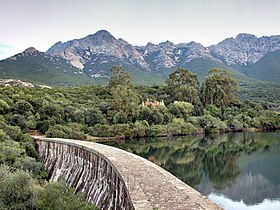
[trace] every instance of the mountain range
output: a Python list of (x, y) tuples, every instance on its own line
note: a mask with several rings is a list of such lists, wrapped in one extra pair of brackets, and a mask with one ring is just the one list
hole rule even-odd
[(267, 36), (259, 37), (249, 34), (240, 34), (233, 38), (228, 38), (215, 45), (207, 47), (195, 42), (175, 44), (169, 41), (164, 42), (157, 44), (149, 43), (145, 46), (134, 46), (122, 39), (117, 39), (106, 30), (101, 30), (96, 33), (80, 39), (76, 39), (65, 42), (58, 42), (51, 47), (45, 52), (40, 52), (33, 48), (29, 48), (23, 52), (4, 60), (0, 61), (0, 78), (6, 78), (21, 79), (26, 81), (49, 85), (74, 85), (103, 84), (107, 82), (111, 75), (110, 69), (115, 65), (123, 66), (132, 77), (135, 83), (142, 84), (150, 84), (163, 83), (166, 78), (172, 71), (178, 67), (186, 68), (198, 75), (200, 81), (205, 77), (210, 69), (215, 68), (228, 69), (240, 83), (244, 83), (259, 80), (271, 83), (280, 83), (280, 36)]

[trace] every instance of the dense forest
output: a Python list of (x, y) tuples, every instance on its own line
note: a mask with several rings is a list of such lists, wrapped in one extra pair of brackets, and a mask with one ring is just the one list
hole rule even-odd
[[(130, 77), (122, 67), (113, 67), (112, 76), (107, 86), (84, 86), (74, 87), (32, 88), (7, 85), (0, 88), (0, 188), (5, 190), (0, 191), (0, 209), (56, 209), (56, 207), (65, 205), (63, 209), (70, 209), (73, 205), (78, 205), (78, 209), (95, 209), (92, 205), (86, 204), (81, 195), (73, 195), (73, 190), (66, 187), (62, 184), (46, 183), (47, 175), (38, 159), (34, 142), (28, 133), (35, 130), (49, 137), (56, 137), (76, 139), (95, 139), (101, 137), (133, 138), (186, 135), (198, 133), (211, 133), (263, 129), (278, 129), (280, 125), (279, 113), (273, 110), (275, 104), (266, 102), (246, 101), (246, 97), (235, 97), (240, 88), (227, 71), (216, 69), (210, 70), (208, 75), (203, 82), (199, 83), (196, 75), (185, 69), (179, 68), (169, 75), (164, 86), (157, 85), (151, 86), (133, 86)], [(64, 196), (57, 200), (52, 198), (62, 192)]]

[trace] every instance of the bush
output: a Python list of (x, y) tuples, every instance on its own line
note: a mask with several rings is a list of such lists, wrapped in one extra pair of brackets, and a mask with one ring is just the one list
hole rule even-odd
[(187, 102), (180, 101), (176, 101), (168, 107), (171, 113), (177, 117), (178, 118), (182, 118), (186, 120), (190, 115), (192, 112), (194, 108), (192, 104)]
[(191, 123), (183, 121), (185, 120), (181, 118), (174, 118), (172, 122), (168, 126), (168, 131), (169, 135), (182, 135), (191, 134), (195, 132), (195, 128)]
[(15, 167), (22, 170), (27, 171), (31, 173), (35, 176), (38, 176), (41, 172), (43, 168), (43, 164), (41, 162), (37, 162), (36, 159), (29, 157), (25, 157), (17, 160), (13, 165)]
[(105, 124), (104, 125), (98, 124), (94, 125), (96, 126), (90, 127), (88, 129), (88, 133), (93, 136), (104, 137), (108, 137), (112, 136), (112, 133), (109, 125)]
[(17, 160), (24, 156), (25, 150), (21, 148), (19, 143), (11, 140), (7, 140), (9, 141), (1, 142), (0, 143), (0, 164), (3, 163), (5, 163), (11, 165)]
[(92, 126), (96, 124), (105, 124), (107, 122), (106, 117), (99, 109), (94, 108), (90, 108), (90, 109), (85, 110), (85, 124), (89, 126)]
[(10, 140), (10, 138), (5, 132), (3, 129), (0, 129), (0, 142), (3, 142), (7, 140)]
[(75, 194), (74, 189), (68, 187), (64, 184), (58, 183), (48, 183), (43, 187), (39, 186), (34, 178), (32, 178), (31, 174), (25, 171), (17, 169), (18, 170), (12, 170), (8, 166), (0, 165), (0, 209), (27, 210), (33, 210), (37, 209), (42, 210), (62, 210), (60, 209), (67, 210), (79, 209), (82, 210), (98, 210), (92, 203), (87, 203), (84, 197), (84, 194), (82, 193)]
[(48, 120), (42, 120), (44, 121), (39, 121), (37, 124), (37, 126), (38, 130), (44, 133), (48, 130), (50, 125), (50, 121)]
[(5, 209), (23, 210), (24, 209), (36, 209), (42, 188), (36, 185), (35, 181), (29, 173), (22, 170), (18, 170), (11, 172), (9, 167), (1, 165), (0, 168), (0, 206), (2, 205)]
[(129, 137), (133, 137), (132, 134), (133, 134), (131, 126), (128, 124), (115, 124), (117, 125), (112, 125), (111, 128), (112, 136), (127, 137), (125, 138)]
[(45, 186), (40, 199), (39, 201), (38, 208), (40, 210), (76, 210), (76, 209), (83, 210), (97, 210), (97, 207), (90, 203), (87, 203), (84, 197), (84, 194), (82, 193), (75, 194), (75, 193), (74, 189), (70, 188), (69, 188), (64, 184), (51, 182), (46, 185)]
[(204, 114), (210, 114), (211, 116), (221, 118), (222, 114), (221, 113), (221, 109), (217, 107), (214, 105), (206, 105), (206, 107), (204, 109)]
[(204, 128), (206, 133), (218, 133), (227, 129), (227, 127), (226, 123), (222, 121), (218, 118), (216, 118), (210, 115), (206, 115), (198, 118), (198, 121), (200, 125), (200, 127)]
[(52, 125), (46, 133), (47, 138), (48, 137), (55, 138), (61, 138), (76, 139), (81, 140), (86, 139), (86, 135), (80, 132), (75, 131), (72, 129), (68, 127), (61, 125), (54, 125), (53, 127)]
[(145, 121), (136, 121), (133, 126), (133, 137), (139, 138), (141, 137), (145, 137), (147, 134), (147, 129), (149, 125), (147, 121), (143, 120)]
[(153, 126), (149, 126), (147, 129), (147, 136), (152, 137), (162, 136), (166, 136), (167, 134), (167, 126), (165, 125), (151, 125)]
[(228, 125), (232, 130), (239, 131), (243, 129), (243, 123), (238, 120), (238, 119), (235, 118), (231, 121), (230, 121)]
[(4, 114), (7, 113), (10, 108), (8, 104), (6, 103), (7, 102), (1, 99), (0, 100), (0, 114)]

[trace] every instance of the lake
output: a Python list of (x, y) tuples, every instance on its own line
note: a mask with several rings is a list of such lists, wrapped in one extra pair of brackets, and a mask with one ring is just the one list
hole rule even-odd
[(280, 132), (258, 132), (256, 133), (234, 133), (220, 134), (205, 136), (190, 136), (174, 138), (158, 138), (121, 142), (107, 142), (107, 144), (126, 150), (139, 155), (155, 163), (164, 168), (180, 179), (200, 192), (204, 194), (224, 208), (228, 210), (252, 210), (264, 210), (268, 209), (272, 210), (280, 209)]

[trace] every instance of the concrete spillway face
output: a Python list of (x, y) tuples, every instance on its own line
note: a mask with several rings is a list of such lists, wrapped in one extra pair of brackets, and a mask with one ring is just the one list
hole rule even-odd
[(44, 161), (45, 169), (49, 172), (50, 180), (55, 181), (65, 181), (68, 186), (75, 188), (77, 192), (84, 192), (87, 200), (96, 204), (99, 209), (134, 209), (132, 202), (130, 198), (124, 181), (119, 173), (113, 165), (102, 155), (97, 153), (88, 148), (80, 147), (76, 145), (64, 144), (53, 141), (37, 141), (39, 156), (43, 163)]

